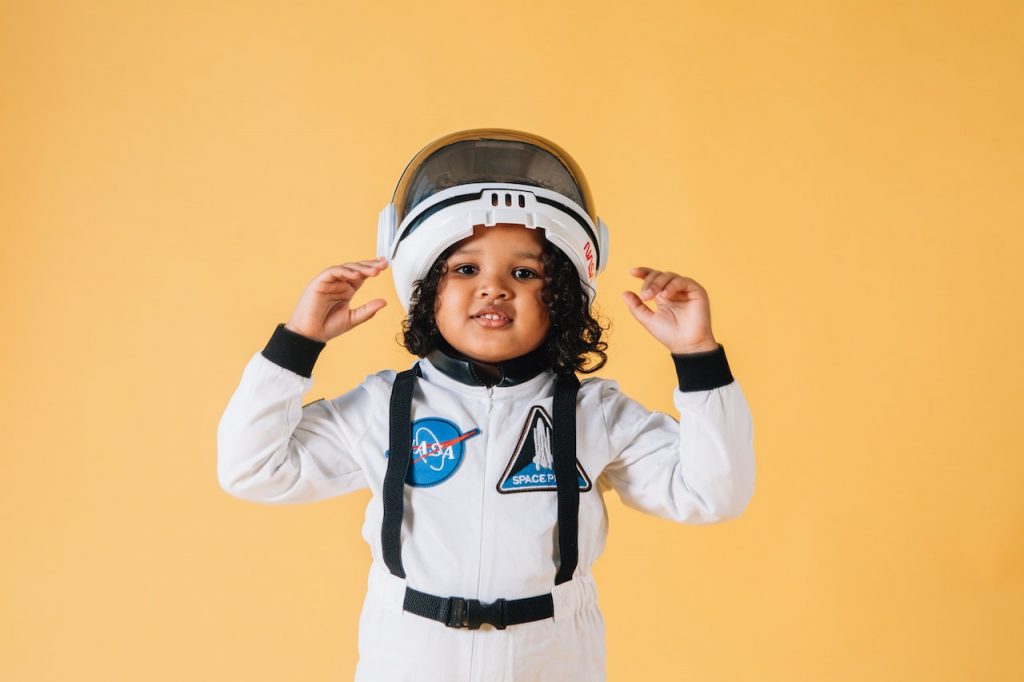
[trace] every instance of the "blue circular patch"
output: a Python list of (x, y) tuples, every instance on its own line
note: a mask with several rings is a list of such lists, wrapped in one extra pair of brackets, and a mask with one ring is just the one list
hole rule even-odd
[(465, 434), (451, 421), (436, 416), (414, 420), (412, 427), (412, 445), (411, 462), (406, 478), (407, 484), (419, 487), (427, 487), (439, 484), (452, 476), (462, 463), (466, 439), (479, 434), (479, 429), (473, 429)]

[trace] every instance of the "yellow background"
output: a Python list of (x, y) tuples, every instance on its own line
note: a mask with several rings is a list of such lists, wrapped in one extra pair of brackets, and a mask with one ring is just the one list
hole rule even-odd
[[(491, 126), (528, 129), (562, 144), (583, 166), (612, 235), (609, 267), (599, 280), (600, 309), (613, 324), (606, 375), (650, 408), (673, 412), (669, 354), (631, 318), (620, 297), (636, 264), (695, 277), (710, 293), (714, 330), (753, 409), (758, 473), (755, 499), (741, 519), (708, 527), (676, 525), (626, 509), (611, 495), (609, 548), (595, 568), (607, 623), (610, 680), (1024, 680), (1024, 450), (1021, 437), (1022, 327), (1024, 4), (1017, 2), (527, 2), (510, 3), (166, 2), (0, 3), (0, 282), (3, 294), (0, 680), (338, 680), (351, 678), (368, 554), (359, 534), (366, 494), (283, 508), (242, 502), (217, 487), (215, 431), (245, 364), (289, 315), (310, 278), (329, 265), (374, 256), (376, 220), (406, 162), (427, 141), (460, 128)], [(338, 395), (378, 368), (407, 368), (412, 359), (395, 341), (401, 319), (389, 275), (367, 283), (362, 300), (385, 295), (390, 303), (371, 323), (329, 344), (315, 370), (311, 398)]]

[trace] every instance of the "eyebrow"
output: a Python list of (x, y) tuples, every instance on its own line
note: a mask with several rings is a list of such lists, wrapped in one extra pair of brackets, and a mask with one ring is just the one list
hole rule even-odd
[[(539, 254), (522, 251), (517, 251), (512, 253), (513, 257), (518, 258), (534, 260), (538, 262), (542, 262)], [(481, 253), (481, 250), (477, 249), (470, 249), (462, 248), (452, 253), (452, 257), (463, 254), (470, 255), (477, 255)]]

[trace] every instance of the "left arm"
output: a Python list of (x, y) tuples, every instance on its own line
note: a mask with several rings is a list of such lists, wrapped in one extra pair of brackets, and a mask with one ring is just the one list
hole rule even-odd
[(755, 471), (751, 412), (739, 385), (731, 375), (723, 347), (719, 344), (714, 351), (672, 355), (679, 385), (673, 392), (673, 401), (679, 413), (679, 421), (662, 412), (647, 410), (643, 405), (619, 392), (616, 382), (607, 382), (602, 397), (602, 409), (607, 425), (612, 458), (605, 470), (605, 481), (615, 489), (627, 506), (664, 518), (684, 523), (712, 523), (736, 517), (742, 513), (752, 497)]
[[(623, 292), (624, 299), (635, 319), (671, 351), (679, 384), (672, 397), (680, 417), (678, 422), (665, 413), (651, 411), (619, 392), (612, 381), (601, 401), (612, 450), (607, 479), (627, 505), (665, 518), (694, 523), (708, 523), (735, 517), (745, 509), (753, 494), (754, 466), (752, 415), (738, 383), (733, 379), (722, 345), (716, 342), (711, 329), (710, 305), (706, 290), (696, 281), (672, 272), (637, 266), (630, 273), (644, 280), (639, 294)], [(655, 311), (644, 305), (649, 299), (657, 303)]]

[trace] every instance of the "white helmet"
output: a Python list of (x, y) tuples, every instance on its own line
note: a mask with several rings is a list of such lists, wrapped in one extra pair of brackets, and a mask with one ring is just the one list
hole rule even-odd
[(596, 213), (588, 184), (578, 164), (562, 149), (547, 139), (520, 131), (494, 128), (465, 130), (446, 135), (425, 146), (408, 164), (398, 183), (391, 202), (380, 213), (378, 225), (377, 257), (388, 257), (398, 295), (405, 312), (409, 311), (414, 282), (424, 277), (438, 256), (449, 246), (472, 235), (476, 225), (493, 226), (498, 223), (521, 224), (530, 229), (543, 228), (546, 238), (568, 256), (576, 267), (591, 304), (597, 275), (606, 268), (609, 244), (607, 227)]

